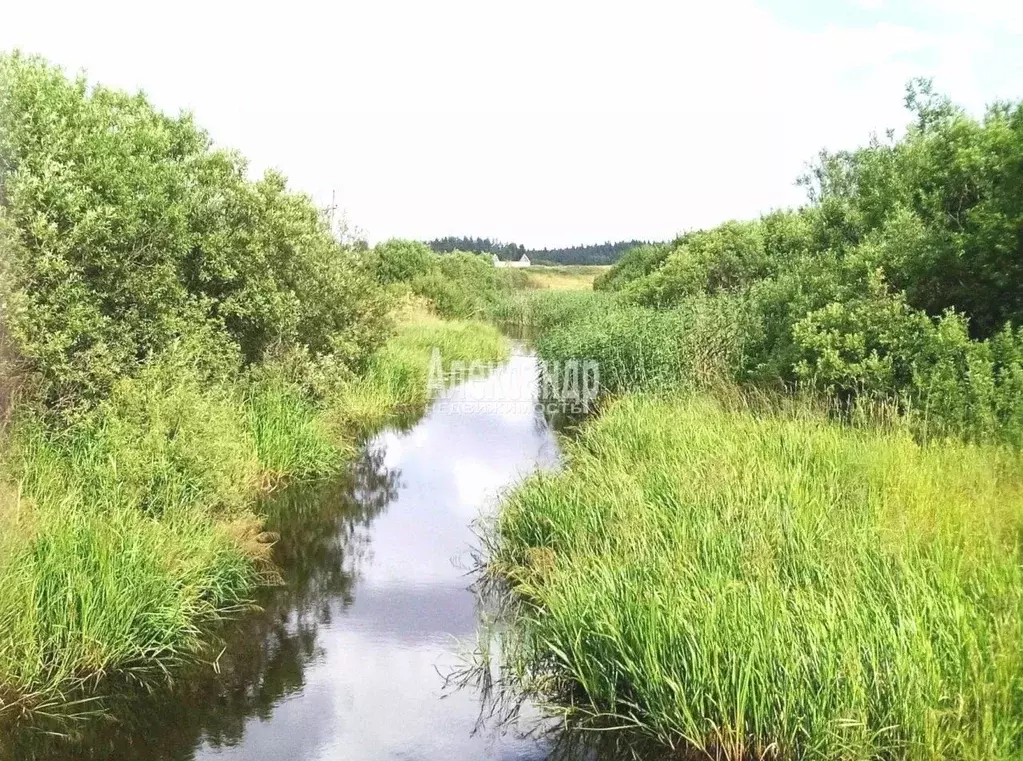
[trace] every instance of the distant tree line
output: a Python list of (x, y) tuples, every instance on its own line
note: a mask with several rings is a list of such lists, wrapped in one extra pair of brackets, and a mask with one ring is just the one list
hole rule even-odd
[(531, 256), (532, 252), (527, 250), (524, 246), (513, 243), (505, 243), (487, 238), (478, 238), (449, 236), (431, 241), (427, 244), (437, 253), (449, 253), (455, 251), (460, 251), (493, 254), (497, 254), (500, 259), (505, 260), (519, 259), (524, 253)]
[(449, 236), (428, 242), (430, 246), (437, 253), (446, 253), (458, 250), (494, 254), (503, 260), (519, 259), (524, 254), (535, 262), (545, 262), (558, 264), (593, 265), (614, 264), (627, 251), (637, 246), (648, 244), (648, 241), (634, 240), (575, 246), (566, 248), (542, 249), (528, 249), (521, 244), (505, 243), (487, 238), (478, 238)]

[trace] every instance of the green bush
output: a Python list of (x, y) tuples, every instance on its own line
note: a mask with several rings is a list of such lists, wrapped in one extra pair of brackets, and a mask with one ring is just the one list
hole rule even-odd
[(688, 233), (667, 246), (634, 249), (597, 282), (598, 287), (617, 292), (623, 300), (654, 309), (668, 309), (709, 299), (741, 300), (742, 356), (734, 376), (738, 381), (789, 387), (804, 386), (836, 396), (847, 409), (863, 398), (892, 402), (914, 412), (924, 432), (1017, 442), (1023, 437), (1015, 397), (1020, 370), (1015, 327), (1023, 318), (1023, 196), (1018, 192), (1023, 170), (1023, 104), (995, 104), (979, 122), (934, 94), (927, 83), (912, 83), (907, 100), (917, 120), (901, 139), (875, 140), (853, 152), (822, 154), (802, 181), (809, 192), (811, 204), (799, 210), (774, 212), (752, 222), (730, 222), (710, 230)]
[(793, 337), (799, 358), (795, 366), (796, 376), (830, 392), (846, 396), (861, 394), (874, 396), (907, 388), (912, 381), (915, 362), (922, 354), (934, 327), (930, 318), (924, 313), (909, 307), (902, 295), (889, 293), (887, 285), (877, 274), (872, 277), (867, 293), (832, 302), (803, 316), (792, 327)]
[(468, 319), (484, 316), (497, 298), (500, 285), (497, 271), (488, 257), (477, 254), (456, 252), (436, 257), (434, 266), (430, 272), (416, 277), (411, 284), (413, 292), (432, 301), (441, 316)]
[(427, 244), (417, 241), (398, 239), (390, 239), (374, 247), (371, 258), (376, 277), (383, 284), (408, 283), (418, 276), (428, 273), (433, 269), (437, 256)]
[(216, 367), (232, 355), (257, 363), (273, 346), (303, 346), (315, 354), (335, 353), (349, 363), (361, 362), (386, 334), (379, 288), (358, 255), (338, 245), (323, 217), (307, 197), (287, 191), (283, 178), (272, 172), (257, 182), (246, 180), (246, 162), (234, 153), (213, 149), (209, 137), (186, 115), (171, 118), (155, 110), (143, 97), (67, 79), (59, 69), (17, 54), (0, 57), (0, 246), (11, 259), (13, 291), (6, 310), (7, 327), (21, 355), (43, 380), (42, 389), (51, 405), (76, 413), (105, 397), (118, 379), (131, 374), (183, 336), (205, 347), (202, 358)]
[(936, 316), (950, 308), (969, 317), (972, 336), (983, 338), (994, 334), (1008, 321), (1023, 322), (1023, 238), (1018, 234), (1023, 224), (1023, 196), (1017, 191), (1023, 179), (1023, 103), (997, 103), (978, 121), (933, 92), (928, 82), (914, 82), (906, 100), (917, 120), (901, 140), (875, 141), (857, 151), (823, 155), (806, 181), (817, 204), (824, 243), (833, 248), (853, 248), (877, 232), (903, 239), (884, 263), (886, 275), (897, 289), (906, 291), (908, 304)]
[(672, 250), (671, 246), (652, 244), (633, 247), (628, 250), (611, 269), (596, 278), (594, 282), (594, 290), (620, 291), (626, 284), (650, 274), (661, 266)]
[(437, 313), (444, 317), (469, 319), (485, 316), (497, 301), (502, 290), (507, 290), (510, 286), (504, 282), (488, 256), (456, 251), (445, 254), (436, 254), (426, 244), (416, 241), (392, 239), (375, 246), (369, 253), (368, 257), (379, 280), (386, 285), (404, 285), (413, 293), (430, 301)]

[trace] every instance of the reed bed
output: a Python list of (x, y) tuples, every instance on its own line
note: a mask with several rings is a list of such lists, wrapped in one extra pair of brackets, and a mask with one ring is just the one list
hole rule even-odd
[(1023, 463), (1018, 452), (945, 440), (922, 445), (904, 428), (851, 428), (809, 408), (793, 406), (782, 415), (698, 396), (633, 396), (617, 401), (567, 445), (568, 465), (561, 473), (535, 476), (509, 496), (493, 536), (491, 568), (510, 583), (518, 612), (508, 663), (536, 696), (579, 720), (630, 731), (683, 755), (724, 759), (1017, 759), (1023, 751), (1023, 571), (1019, 562), (1023, 519)]

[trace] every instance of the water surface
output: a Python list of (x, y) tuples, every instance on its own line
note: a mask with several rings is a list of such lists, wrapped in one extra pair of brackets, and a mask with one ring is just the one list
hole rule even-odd
[(224, 634), (225, 651), (214, 667), (193, 670), (171, 690), (150, 695), (134, 694), (113, 703), (109, 719), (84, 721), (71, 743), (23, 733), (16, 740), (15, 757), (204, 760), (321, 759), (366, 761), (488, 759), (523, 761), (548, 758), (547, 744), (517, 731), (478, 730), (481, 697), (471, 689), (452, 690), (444, 679), (476, 644), (479, 611), (472, 589), (473, 548), (478, 544), (471, 525), (481, 514), (493, 510), (499, 495), (529, 473), (558, 464), (557, 443), (543, 416), (536, 412), (536, 359), (518, 346), (510, 361), (486, 377), (461, 384), (442, 395), (422, 419), (407, 431), (387, 430), (368, 442), (361, 457), (338, 484), (286, 491), (268, 505), (271, 528), (281, 532), (275, 555), (287, 583), (261, 593), (262, 611), (244, 616)]

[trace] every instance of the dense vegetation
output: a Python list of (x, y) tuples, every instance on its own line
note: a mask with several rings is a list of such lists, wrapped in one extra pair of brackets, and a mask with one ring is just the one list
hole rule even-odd
[[(804, 208), (686, 234), (670, 244), (634, 248), (595, 284), (621, 312), (621, 320), (609, 315), (607, 303), (589, 312), (593, 324), (564, 325), (549, 339), (570, 354), (579, 354), (624, 323), (635, 323), (636, 341), (654, 351), (665, 342), (692, 344), (691, 351), (716, 356), (721, 376), (741, 383), (816, 390), (844, 405), (881, 401), (898, 405), (931, 434), (1021, 443), (1023, 421), (1023, 273), (1019, 269), (1023, 256), (1023, 105), (995, 104), (979, 122), (917, 83), (909, 95), (916, 120), (901, 139), (876, 140), (856, 151), (822, 155), (804, 180), (812, 201)], [(602, 343), (612, 352), (621, 341), (608, 339)]]
[(441, 256), (435, 255), (426, 244), (414, 241), (392, 239), (379, 244), (369, 254), (369, 261), (379, 280), (400, 292), (407, 289), (417, 295), (430, 300), (440, 315), (450, 317), (479, 317), (485, 315), (499, 299), (504, 283), (489, 257), (462, 251), (457, 251)]
[(1023, 104), (997, 104), (975, 120), (918, 82), (908, 90), (914, 121), (902, 138), (875, 139), (856, 151), (821, 155), (803, 181), (811, 199), (806, 207), (687, 234), (667, 245), (635, 247), (595, 283), (595, 293), (524, 292), (501, 303), (498, 315), (533, 325), (544, 360), (598, 359), (606, 410), (570, 447), (564, 472), (533, 478), (510, 497), (494, 533), (493, 567), (517, 591), (519, 632), (510, 648), (514, 667), (537, 695), (603, 725), (631, 728), (675, 749), (695, 748), (719, 758), (810, 758), (1013, 759), (1023, 753), (1023, 605), (1020, 595), (1019, 539), (1023, 518), (1023, 336), (1020, 291), (1023, 286)]
[(453, 237), (447, 237), (430, 241), (429, 246), (438, 253), (461, 251), (491, 254), (496, 254), (501, 260), (516, 260), (526, 255), (535, 263), (570, 265), (609, 265), (615, 263), (630, 249), (648, 243), (636, 240), (574, 246), (565, 248), (528, 249), (520, 244), (510, 243), (506, 244), (489, 238)]
[(313, 359), (328, 356), (356, 368), (385, 337), (382, 296), (353, 251), (338, 245), (320, 212), (306, 196), (287, 191), (283, 177), (271, 171), (255, 182), (247, 180), (245, 161), (237, 154), (213, 148), (209, 138), (187, 115), (171, 118), (154, 110), (145, 98), (69, 80), (57, 69), (13, 55), (0, 62), (0, 182), (3, 188), (2, 250), (10, 262), (14, 294), (7, 299), (4, 318), (21, 356), (42, 382), (45, 399), (58, 409), (74, 411), (107, 395), (117, 378), (130, 374), (175, 343), (185, 341), (208, 372), (264, 361), (271, 353), (299, 352)]
[(449, 358), (497, 360), (506, 350), (496, 329), (433, 317), (434, 309), (452, 317), (477, 315), (498, 286), (492, 265), (468, 254), (440, 258), (421, 245), (421, 260), (390, 256), (400, 242), (375, 248), (343, 244), (308, 197), (290, 190), (277, 172), (250, 180), (243, 157), (216, 147), (188, 115), (170, 117), (155, 110), (145, 98), (70, 79), (43, 61), (12, 54), (0, 58), (0, 566), (0, 718), (28, 709), (54, 708), (118, 669), (142, 678), (164, 676), (170, 667), (201, 652), (209, 626), (245, 605), (253, 585), (274, 579), (270, 549), (254, 507), (258, 495), (285, 482), (331, 476), (354, 451), (356, 439), (397, 414), (412, 414), (427, 402), (427, 367), (434, 346)]
[[(821, 155), (805, 178), (808, 206), (692, 233), (664, 245), (612, 244), (528, 255), (574, 263), (602, 262), (630, 249), (589, 291), (555, 291), (527, 273), (495, 271), (488, 258), (495, 247), (514, 259), (522, 250), (487, 241), (413, 242), (392, 239), (372, 248), (342, 243), (321, 211), (274, 172), (253, 180), (239, 155), (217, 148), (190, 117), (160, 114), (145, 99), (71, 79), (43, 61), (0, 56), (0, 716), (58, 706), (117, 669), (151, 678), (202, 652), (210, 625), (245, 606), (252, 587), (275, 576), (255, 497), (286, 482), (322, 478), (343, 466), (361, 435), (427, 404), (427, 362), (434, 347), (451, 359), (496, 360), (506, 349), (497, 331), (466, 319), (483, 317), (532, 325), (544, 360), (598, 359), (606, 407), (568, 446), (565, 469), (531, 479), (509, 497), (493, 536), (492, 567), (516, 592), (519, 625), (505, 652), (532, 693), (603, 726), (630, 727), (671, 748), (725, 758), (1014, 759), (1023, 754), (1023, 454), (1023, 104), (997, 104), (976, 120), (916, 82), (907, 99), (915, 119), (908, 131), (848, 152)], [(547, 272), (563, 288), (582, 273)]]
[(511, 497), (500, 519), (503, 550), (497, 557), (530, 607), (518, 657), (536, 665), (529, 675), (535, 686), (593, 719), (640, 728), (667, 745), (693, 745), (715, 758), (1017, 758), (1023, 736), (1023, 581), (1015, 547), (1023, 521), (1023, 481), (1017, 454), (983, 451), (960, 443), (922, 449), (904, 432), (849, 431), (817, 414), (779, 415), (702, 400), (632, 397), (614, 406), (569, 447), (570, 468), (563, 474), (536, 477)]

